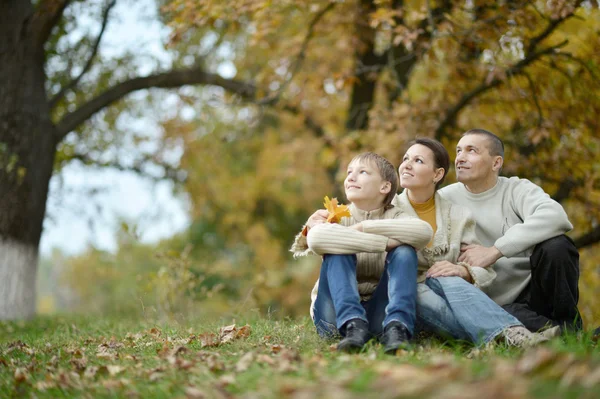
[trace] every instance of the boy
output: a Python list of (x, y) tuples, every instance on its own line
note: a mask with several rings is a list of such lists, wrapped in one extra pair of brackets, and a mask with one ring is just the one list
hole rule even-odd
[(338, 346), (337, 350), (347, 352), (360, 350), (372, 335), (380, 336), (386, 353), (396, 354), (397, 349), (405, 345), (413, 334), (416, 308), (417, 262), (416, 250), (426, 246), (431, 239), (433, 232), (429, 224), (417, 218), (399, 218), (401, 213), (391, 202), (398, 188), (399, 182), (397, 171), (389, 161), (373, 152), (357, 155), (348, 165), (344, 188), (347, 198), (351, 203), (349, 207), (352, 216), (342, 218), (340, 224), (326, 223), (328, 212), (323, 209), (316, 211), (308, 220), (303, 231), (308, 231), (306, 237), (302, 232), (297, 236), (291, 250), (297, 256), (313, 253), (323, 255), (320, 277), (312, 293), (311, 315), (319, 335), (324, 337), (340, 334), (344, 337)]

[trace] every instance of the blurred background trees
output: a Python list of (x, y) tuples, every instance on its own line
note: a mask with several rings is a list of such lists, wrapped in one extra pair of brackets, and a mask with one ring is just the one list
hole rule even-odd
[[(304, 221), (320, 205), (325, 194), (343, 199), (340, 187), (343, 176), (339, 168), (358, 152), (375, 150), (398, 165), (406, 142), (417, 136), (432, 136), (444, 142), (451, 154), (462, 131), (479, 126), (500, 135), (507, 145), (504, 175), (526, 177), (540, 185), (565, 207), (575, 227), (570, 234), (581, 250), (581, 309), (587, 325), (600, 324), (600, 307), (595, 294), (600, 287), (600, 176), (598, 127), (600, 76), (600, 13), (596, 1), (436, 1), (432, 0), (276, 1), (171, 0), (157, 5), (171, 34), (165, 46), (175, 60), (168, 68), (183, 68), (204, 77), (178, 90), (166, 113), (160, 91), (125, 98), (80, 126), (78, 132), (60, 146), (55, 167), (77, 160), (91, 165), (120, 166), (176, 181), (178, 191), (190, 199), (192, 224), (187, 231), (154, 246), (139, 244), (131, 234), (123, 234), (116, 254), (91, 250), (81, 256), (44, 262), (41, 272), (61, 263), (59, 281), (73, 299), (60, 302), (42, 294), (40, 309), (64, 308), (103, 312), (154, 312), (162, 316), (255, 311), (283, 316), (308, 314), (309, 292), (318, 274), (318, 258), (292, 259), (288, 249)], [(133, 115), (160, 114), (159, 144), (145, 147), (135, 133), (117, 124), (124, 112)], [(132, 74), (127, 60), (99, 60), (89, 85), (107, 82), (115, 84)], [(94, 94), (82, 81), (80, 92), (61, 98), (54, 111), (57, 118)], [(106, 157), (125, 140), (132, 140), (138, 148), (150, 148), (125, 157)], [(159, 73), (166, 67), (157, 62), (151, 72)], [(168, 156), (169, 150), (180, 154), (174, 162)], [(128, 60), (139, 61), (133, 53)]]

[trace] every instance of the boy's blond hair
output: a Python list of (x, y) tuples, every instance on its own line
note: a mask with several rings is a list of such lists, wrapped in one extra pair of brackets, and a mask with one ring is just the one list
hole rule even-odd
[(383, 180), (390, 182), (391, 186), (390, 192), (388, 193), (384, 199), (383, 205), (385, 208), (389, 208), (392, 201), (397, 192), (399, 185), (399, 178), (397, 170), (389, 160), (373, 152), (368, 152), (357, 155), (349, 163), (361, 161), (373, 164), (376, 166)]

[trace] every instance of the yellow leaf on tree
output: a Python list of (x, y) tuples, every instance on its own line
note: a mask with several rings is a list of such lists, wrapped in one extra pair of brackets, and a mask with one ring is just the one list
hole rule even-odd
[(351, 215), (347, 205), (339, 205), (336, 197), (330, 200), (328, 196), (325, 196), (324, 201), (324, 205), (329, 214), (326, 222), (333, 223), (339, 223), (342, 217), (350, 217)]

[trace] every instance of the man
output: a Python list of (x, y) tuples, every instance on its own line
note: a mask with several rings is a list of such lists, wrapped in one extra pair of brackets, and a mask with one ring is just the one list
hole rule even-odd
[(528, 180), (515, 177), (508, 178), (499, 176), (503, 164), (504, 148), (503, 142), (495, 135), (483, 129), (473, 129), (464, 133), (457, 146), (455, 165), (458, 182), (440, 190), (441, 195), (453, 202), (466, 206), (472, 211), (477, 223), (476, 233), (482, 245), (463, 246), (459, 260), (468, 264), (486, 267), (494, 264), (497, 275), (495, 282), (485, 290), (490, 297), (518, 319), (531, 331), (538, 331), (546, 327), (560, 326), (560, 329), (578, 330), (582, 329), (582, 321), (577, 308), (578, 298), (579, 254), (571, 239), (564, 234), (573, 228), (563, 208), (538, 186)]

